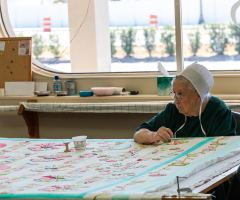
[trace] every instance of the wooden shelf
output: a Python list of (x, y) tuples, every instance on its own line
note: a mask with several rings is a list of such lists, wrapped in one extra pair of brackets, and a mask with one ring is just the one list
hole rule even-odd
[[(168, 96), (148, 95), (140, 95), (120, 96), (117, 95), (113, 96), (100, 96), (82, 97), (75, 95), (77, 96), (44, 96), (40, 97), (36, 96), (8, 96), (0, 97), (0, 105), (4, 105), (3, 104), (3, 102), (25, 102), (28, 100), (36, 100), (40, 103), (46, 103), (44, 102), (55, 103), (53, 102), (60, 103), (94, 103), (115, 102), (136, 102), (157, 101), (164, 101), (169, 102), (173, 100)], [(5, 105), (14, 105), (12, 104), (4, 104)]]

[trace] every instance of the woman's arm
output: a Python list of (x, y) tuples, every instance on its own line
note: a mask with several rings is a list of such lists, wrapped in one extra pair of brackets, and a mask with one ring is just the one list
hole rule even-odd
[(173, 134), (171, 130), (170, 129), (163, 126), (160, 128), (159, 128), (157, 132), (153, 132), (148, 130), (149, 129), (141, 129), (135, 133), (133, 138), (135, 142), (142, 144), (149, 144), (156, 143), (160, 141), (164, 142), (162, 143), (170, 142), (173, 137)]
[(135, 133), (133, 138), (135, 142), (139, 143), (140, 144), (149, 144), (154, 142), (153, 137), (154, 132), (150, 131), (147, 129), (141, 129)]

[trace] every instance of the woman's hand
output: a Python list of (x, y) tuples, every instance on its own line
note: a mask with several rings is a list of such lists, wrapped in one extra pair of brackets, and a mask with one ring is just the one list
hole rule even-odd
[(160, 141), (165, 142), (163, 143), (170, 142), (171, 140), (172, 137), (173, 139), (173, 134), (171, 130), (170, 129), (165, 127), (160, 127), (157, 132), (153, 132), (148, 130), (149, 129), (141, 129), (134, 134), (134, 138), (135, 142), (139, 143), (140, 144), (149, 144), (156, 143)]
[(173, 139), (173, 134), (171, 130), (170, 129), (163, 126), (162, 127), (158, 129), (158, 131), (153, 133), (153, 139), (152, 143), (156, 143), (160, 141), (164, 142), (165, 143), (170, 142), (171, 140), (172, 137)]

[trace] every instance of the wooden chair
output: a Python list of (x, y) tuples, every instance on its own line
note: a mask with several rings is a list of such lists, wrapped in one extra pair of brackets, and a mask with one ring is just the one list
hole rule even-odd
[(232, 111), (232, 113), (235, 118), (237, 123), (237, 127), (236, 131), (237, 135), (240, 135), (240, 113), (238, 112)]

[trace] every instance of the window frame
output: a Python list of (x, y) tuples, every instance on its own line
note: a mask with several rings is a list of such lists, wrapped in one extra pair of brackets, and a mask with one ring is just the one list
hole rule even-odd
[[(91, 78), (98, 77), (109, 77), (113, 76), (114, 77), (135, 77), (158, 76), (163, 74), (160, 72), (111, 72), (105, 73), (107, 72), (77, 73), (70, 73), (54, 70), (46, 66), (37, 60), (33, 58), (33, 65), (32, 69), (33, 73), (54, 77), (53, 76), (57, 73), (70, 78), (87, 77)], [(183, 70), (184, 64), (183, 48), (182, 25), (182, 16), (181, 11), (182, 13), (181, 2), (183, 0), (174, 0), (175, 25), (176, 45), (176, 59), (177, 71), (172, 72), (168, 73), (171, 75), (175, 75), (179, 73)], [(16, 37), (10, 22), (7, 5), (7, 0), (0, 0), (0, 37)], [(225, 71), (215, 70), (211, 70), (211, 74), (221, 75), (240, 74), (240, 70)]]

